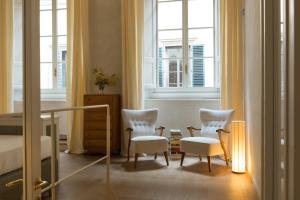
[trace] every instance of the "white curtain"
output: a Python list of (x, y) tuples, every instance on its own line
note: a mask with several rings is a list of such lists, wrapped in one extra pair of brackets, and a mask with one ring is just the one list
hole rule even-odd
[(6, 113), (11, 112), (12, 106), (12, 71), (13, 49), (13, 0), (0, 0), (0, 113)]
[(221, 41), (221, 104), (223, 109), (233, 108), (235, 111), (234, 120), (244, 120), (244, 37), (243, 22), (244, 18), (243, 16), (244, 0), (220, 0), (220, 19)]
[[(122, 88), (122, 92), (123, 108), (134, 109), (141, 109), (143, 106), (143, 54), (144, 23), (144, 0), (121, 0), (122, 14)], [(121, 151), (122, 155), (126, 155), (127, 144), (128, 140), (128, 136), (126, 132), (121, 137), (122, 144), (121, 147)]]
[[(244, 120), (244, 27), (243, 29), (244, 24), (243, 20), (244, 20), (243, 14), (244, 4), (244, 0), (220, 0), (220, 29), (221, 51), (221, 105), (222, 109), (235, 109), (234, 120)], [(232, 142), (231, 135), (229, 135), (227, 144), (227, 148), (230, 158), (231, 156), (231, 152)]]
[[(83, 101), (83, 97), (86, 92), (86, 69), (89, 65), (89, 56), (88, 46), (89, 42), (88, 33), (88, 0), (68, 0), (68, 33), (67, 66), (67, 97), (68, 105), (72, 107), (79, 107), (84, 105)], [(75, 111), (77, 112), (68, 113), (68, 149), (70, 153), (80, 154), (84, 152), (83, 143), (83, 111)]]
[(140, 109), (142, 106), (143, 98), (143, 76), (142, 72), (143, 66), (143, 45), (144, 23), (144, 0), (122, 0), (122, 75), (123, 97), (122, 95), (123, 103), (123, 107), (131, 109)]

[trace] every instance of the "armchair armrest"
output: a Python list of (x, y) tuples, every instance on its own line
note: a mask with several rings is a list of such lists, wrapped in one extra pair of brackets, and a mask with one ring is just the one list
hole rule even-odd
[(223, 129), (217, 129), (216, 132), (220, 133), (224, 132), (222, 133), (230, 133), (230, 132)]
[(187, 127), (187, 129), (189, 132), (192, 138), (193, 136), (194, 138), (193, 130), (196, 130), (201, 131), (201, 129), (200, 128), (196, 128), (192, 126), (188, 126), (190, 127)]
[(218, 134), (219, 139), (221, 143), (224, 143), (222, 136), (222, 133), (231, 133), (223, 129), (217, 129), (216, 131)]
[(165, 127), (161, 126), (159, 128), (155, 128), (155, 130), (160, 130), (160, 136), (164, 135), (163, 134), (163, 130), (164, 132)]
[(125, 131), (132, 132), (134, 130), (131, 128), (126, 128)]

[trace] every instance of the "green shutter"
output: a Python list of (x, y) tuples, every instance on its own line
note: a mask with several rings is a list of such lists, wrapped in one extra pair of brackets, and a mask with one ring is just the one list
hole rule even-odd
[(192, 48), (193, 62), (192, 60), (193, 68), (192, 83), (193, 87), (203, 87), (205, 82), (204, 65), (204, 57), (203, 59), (204, 53), (204, 46), (202, 45), (193, 45)]
[(161, 46), (158, 51), (158, 69), (159, 75), (158, 73), (159, 78), (158, 79), (159, 83), (159, 87), (163, 87), (163, 49)]

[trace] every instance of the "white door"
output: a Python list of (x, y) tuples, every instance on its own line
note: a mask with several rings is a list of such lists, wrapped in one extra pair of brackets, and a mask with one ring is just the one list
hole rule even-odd
[[(1, 162), (5, 164), (6, 168), (1, 169), (0, 180), (4, 180), (6, 185), (5, 189), (0, 191), (0, 199), (23, 199), (27, 200), (40, 199), (40, 195), (41, 187), (45, 185), (41, 177), (41, 135), (40, 100), (39, 45), (39, 0), (5, 0), (0, 3), (2, 13), (1, 17), (5, 22), (2, 30), (7, 32), (7, 34), (0, 34), (8, 44), (6, 49), (4, 48), (5, 55), (12, 55), (6, 57), (10, 62), (6, 65), (1, 65), (4, 69), (6, 67), (12, 73), (8, 78), (7, 84), (11, 84), (11, 90), (1, 98), (11, 96), (10, 107), (12, 108), (2, 112), (2, 119), (0, 119), (2, 142), (8, 141), (0, 146), (4, 152)], [(11, 112), (15, 114), (6, 114)]]
[(25, 147), (24, 156), (24, 173), (23, 177), (24, 181), (24, 199), (39, 199), (41, 188), (44, 183), (41, 176), (41, 131), (40, 104), (40, 72), (39, 31), (39, 0), (23, 0), (24, 6), (24, 55), (24, 95), (24, 134)]

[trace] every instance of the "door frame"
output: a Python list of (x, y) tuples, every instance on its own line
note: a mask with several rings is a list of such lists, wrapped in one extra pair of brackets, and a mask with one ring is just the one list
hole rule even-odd
[(275, 56), (274, 41), (275, 36), (274, 31), (274, 0), (262, 0), (261, 3), (261, 24), (262, 56), (262, 81), (263, 85), (262, 92), (262, 154), (262, 179), (261, 198), (264, 200), (274, 200), (274, 176), (275, 172), (274, 165), (274, 143), (275, 139), (274, 135), (275, 129), (274, 130), (275, 121), (274, 117), (275, 111), (274, 90), (275, 86), (274, 73)]
[(287, 119), (288, 123), (287, 128), (287, 145), (287, 187), (288, 187), (287, 194), (287, 199), (290, 200), (300, 199), (300, 191), (295, 187), (300, 185), (300, 159), (298, 154), (300, 153), (300, 137), (297, 125), (300, 121), (300, 117), (298, 113), (300, 113), (300, 71), (300, 55), (299, 57), (300, 49), (300, 14), (299, 12), (300, 8), (300, 4), (299, 0), (287, 0), (287, 35), (288, 39), (287, 46), (287, 50), (288, 54), (287, 59), (288, 59), (287, 66), (288, 69), (287, 74), (288, 95), (287, 100)]
[[(262, 177), (262, 199), (267, 200), (280, 199), (280, 194), (279, 190), (280, 182), (280, 147), (279, 138), (280, 128), (278, 124), (280, 113), (278, 109), (278, 100), (273, 100), (279, 97), (278, 90), (280, 82), (279, 72), (280, 68), (280, 61), (278, 57), (280, 49), (278, 42), (279, 33), (279, 27), (275, 25), (278, 21), (280, 4), (280, 0), (263, 0), (261, 13), (262, 15), (262, 33), (263, 65), (263, 118), (263, 144)], [(300, 149), (300, 136), (297, 125), (300, 121), (300, 87), (300, 55), (300, 13), (295, 11), (300, 10), (300, 2), (296, 0), (286, 0), (286, 36), (287, 40), (286, 49), (286, 71), (287, 69), (286, 82), (287, 101), (286, 110), (287, 123), (286, 145), (286, 162), (287, 166), (285, 171), (286, 175), (286, 191), (285, 200), (291, 200), (300, 199), (300, 191), (295, 188), (300, 184), (300, 156), (299, 158)]]
[(23, 80), (24, 87), (23, 92), (23, 114), (24, 112), (23, 121), (23, 134), (24, 140), (23, 163), (23, 200), (39, 199), (40, 195), (40, 189), (35, 190), (34, 187), (41, 177), (41, 161), (40, 157), (41, 153), (40, 139), (41, 135), (40, 104), (40, 65), (39, 19), (39, 0), (23, 0), (23, 61), (24, 65)]

